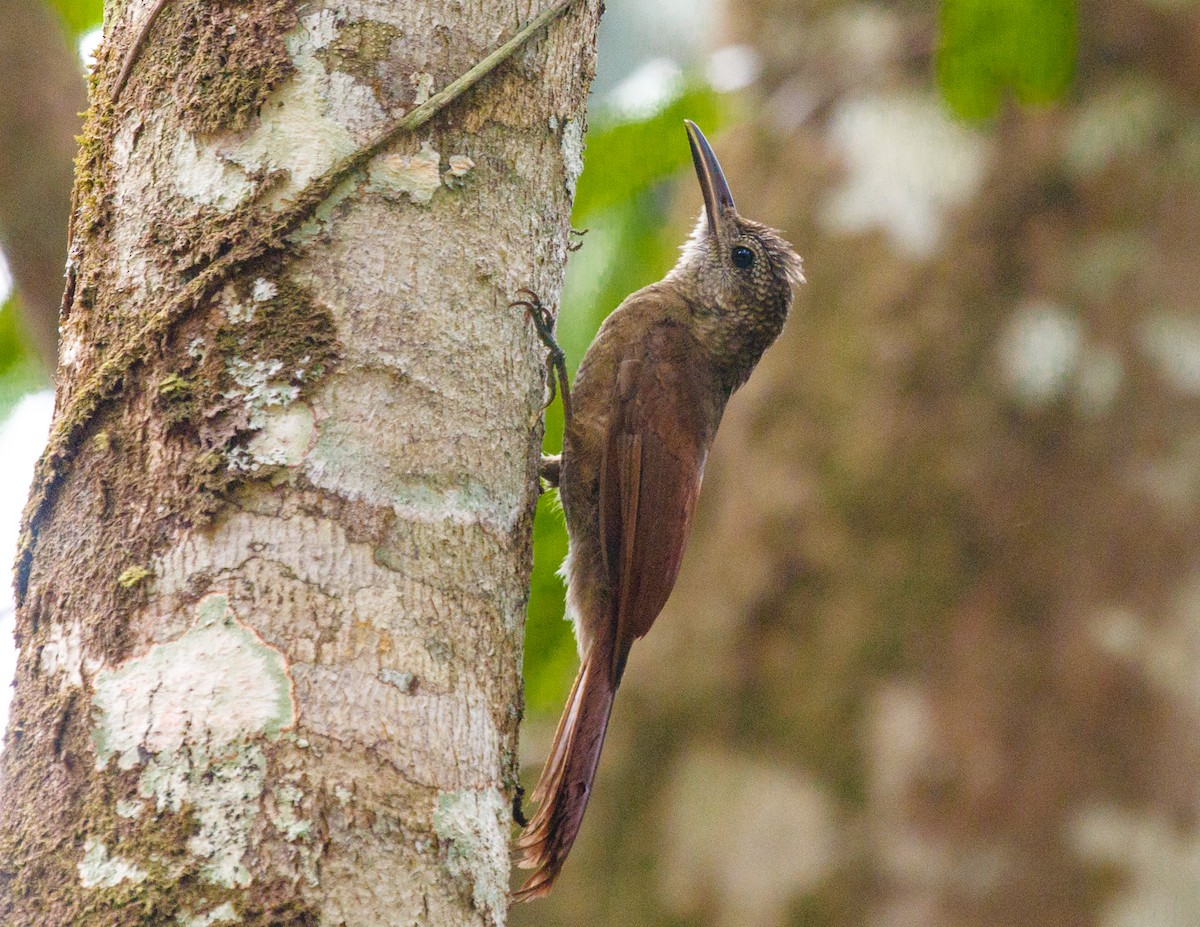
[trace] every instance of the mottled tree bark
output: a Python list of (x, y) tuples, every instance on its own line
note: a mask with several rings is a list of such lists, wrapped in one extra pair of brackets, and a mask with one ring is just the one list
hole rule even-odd
[[(0, 789), (0, 920), (6, 925), (503, 925), (506, 915), (523, 615), (528, 582), (544, 355), (527, 321), (506, 303), (524, 285), (553, 300), (560, 288), (599, 4), (580, 0), (535, 32), (467, 94), (442, 107), (439, 95), (547, 7), (419, 3), (168, 0), (115, 106), (109, 91), (151, 3), (115, 4), (109, 9), (79, 166), (55, 425), (31, 495), (17, 572), (19, 668)], [(415, 133), (389, 127), (433, 112)]]
[(783, 228), (805, 258), (808, 280), (784, 334), (728, 411), (709, 464), (690, 551), (670, 605), (632, 657), (588, 823), (543, 924), (573, 924), (581, 907), (597, 912), (591, 923), (691, 924), (928, 927), (1198, 924), (1200, 786), (1200, 554), (1200, 363), (1197, 158), (1200, 14), (1194, 4), (1083, 3), (1079, 77), (1067, 100), (1038, 110), (1008, 107), (997, 122), (968, 128), (948, 121), (931, 82), (935, 20), (923, 4), (730, 2), (730, 40), (751, 42), (764, 56), (754, 120), (718, 141), (739, 208)]
[(23, 324), (49, 372), (56, 362), (58, 321), (69, 209), (71, 164), (85, 100), (79, 58), (67, 42), (50, 8), (40, 0), (0, 0), (0, 239), (19, 293)]

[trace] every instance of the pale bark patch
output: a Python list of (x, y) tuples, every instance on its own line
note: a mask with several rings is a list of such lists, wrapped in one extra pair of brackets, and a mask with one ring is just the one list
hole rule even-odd
[(351, 75), (342, 71), (334, 71), (328, 75), (328, 89), (327, 94), (332, 108), (337, 114), (338, 121), (358, 139), (366, 140), (373, 129), (386, 118), (387, 114), (377, 101), (375, 94), (371, 87), (359, 82)]
[(278, 291), (277, 285), (273, 282), (260, 277), (255, 280), (252, 291), (252, 297), (255, 302), (263, 302), (271, 300), (277, 295)]
[(255, 745), (243, 745), (231, 758), (227, 755), (214, 763), (201, 752), (166, 758), (167, 765), (159, 771), (181, 778), (148, 780), (149, 768), (140, 785), (143, 789), (152, 782), (160, 786), (157, 790), (160, 803), (167, 796), (177, 805), (170, 810), (177, 811), (186, 800), (194, 809), (200, 832), (188, 840), (187, 847), (194, 856), (206, 860), (200, 869), (201, 877), (212, 883), (228, 887), (247, 887), (252, 881), (251, 873), (241, 860), (249, 845), (251, 831), (259, 812), (260, 800), (266, 781), (266, 760), (261, 748)]
[(504, 797), (495, 788), (444, 793), (439, 798), (433, 821), (436, 835), (447, 844), (446, 865), (452, 876), (470, 885), (473, 904), (478, 911), (484, 912), (495, 927), (502, 927), (506, 915), (509, 865), (507, 836), (511, 823), (510, 811)]
[(578, 120), (565, 119), (560, 144), (564, 169), (564, 182), (569, 196), (574, 197), (578, 179), (583, 169), (584, 135), (584, 129)]
[[(323, 10), (302, 19), (299, 27), (287, 36), (286, 43), (296, 71), (262, 106), (259, 123), (245, 139), (233, 145), (222, 146), (226, 157), (251, 172), (263, 170), (287, 170), (289, 177), (287, 184), (276, 192), (276, 196), (296, 192), (339, 160), (353, 153), (357, 146), (353, 129), (361, 129), (362, 100), (358, 94), (346, 101), (333, 101), (331, 94), (335, 87), (318, 56), (336, 37), (336, 12)], [(343, 118), (340, 112), (341, 102), (349, 102), (356, 116)], [(336, 86), (346, 89), (339, 81)]]
[(302, 790), (295, 785), (285, 784), (273, 789), (274, 807), (269, 813), (270, 820), (286, 841), (292, 842), (309, 835), (312, 829), (312, 821), (299, 815), (300, 803), (304, 796)]
[[(296, 723), (292, 684), (284, 657), (232, 614), (225, 594), (213, 593), (200, 602), (194, 627), (173, 641), (151, 647), (147, 653), (115, 669), (103, 669), (95, 676), (93, 704), (97, 712), (93, 736), (99, 770), (115, 756), (121, 770), (145, 764), (138, 786), (140, 797), (155, 800), (157, 812), (181, 813), (185, 803), (194, 811), (199, 830), (186, 843), (190, 853), (203, 860), (199, 874), (207, 881), (229, 887), (249, 885), (252, 876), (242, 862), (265, 783), (267, 759), (253, 739), (275, 736)], [(117, 812), (125, 818), (140, 814), (131, 801)]]
[(449, 186), (452, 182), (452, 179), (462, 178), (471, 170), (475, 167), (475, 162), (470, 158), (464, 155), (453, 155), (448, 158), (449, 170), (443, 175), (443, 179)]
[(395, 154), (380, 157), (372, 166), (370, 172), (370, 189), (384, 193), (405, 194), (416, 204), (427, 205), (432, 201), (434, 194), (442, 184), (440, 172), (440, 155), (432, 146), (429, 141), (425, 141), (417, 154), (410, 156)]
[(80, 626), (74, 625), (67, 626), (56, 625), (51, 628), (47, 642), (43, 645), (39, 659), (39, 665), (42, 672), (52, 675), (61, 674), (60, 685), (64, 688), (82, 686), (84, 669), (91, 673), (99, 668), (99, 661), (85, 656)]
[(180, 915), (177, 919), (182, 927), (213, 927), (220, 924), (236, 922), (240, 920), (232, 904), (227, 901), (203, 914), (195, 915)]
[(118, 816), (127, 819), (136, 819), (142, 814), (146, 807), (144, 802), (121, 799), (116, 802), (115, 809)]
[(108, 848), (100, 841), (90, 838), (85, 844), (84, 857), (77, 867), (81, 885), (85, 888), (109, 888), (126, 881), (137, 883), (143, 882), (148, 874), (131, 861), (110, 855)]
[[(199, 573), (218, 583), (241, 575), (254, 587), (275, 590), (270, 598), (240, 597), (234, 605), (240, 613), (254, 614), (257, 631), (282, 647), (302, 713), (298, 723), (304, 736), (328, 737), (345, 746), (369, 749), (417, 783), (470, 788), (500, 779), (501, 736), (491, 712), (484, 664), (476, 672), (453, 671), (456, 655), (472, 644), (455, 636), (470, 623), (466, 617), (478, 606), (423, 580), (414, 561), (394, 570), (381, 563), (382, 548), (348, 540), (344, 527), (331, 520), (296, 514), (286, 519), (240, 511), (209, 532), (197, 532), (154, 563), (159, 609), (142, 617), (147, 626), (170, 629), (179, 598), (186, 598)], [(390, 671), (415, 677), (405, 686), (398, 686)]]
[(414, 94), (413, 105), (420, 105), (427, 101), (433, 94), (434, 82), (433, 75), (426, 72), (418, 72), (411, 75), (410, 79), (414, 87)]
[(179, 194), (203, 205), (211, 206), (223, 211), (230, 211), (245, 200), (254, 191), (254, 185), (241, 168), (220, 157), (217, 151), (209, 147), (201, 148), (191, 134), (180, 126), (172, 155), (174, 166), (173, 186)]
[(141, 753), (176, 755), (191, 745), (216, 752), (250, 737), (274, 735), (295, 724), (295, 708), (288, 669), (281, 653), (265, 644), (252, 629), (240, 623), (228, 609), (226, 596), (212, 593), (200, 603), (196, 626), (174, 642), (153, 646), (146, 655), (129, 661), (120, 668), (102, 670), (96, 675), (93, 701), (98, 713), (93, 735), (99, 769), (116, 755), (120, 769), (131, 769), (140, 762)]
[(262, 419), (260, 429), (246, 447), (256, 463), (263, 465), (297, 466), (301, 463), (314, 442), (317, 434), (313, 411), (307, 404), (300, 402), (269, 411)]
[[(165, 131), (162, 119), (136, 117), (125, 122), (113, 137), (111, 163), (113, 210), (107, 218), (113, 258), (111, 270), (116, 270), (115, 288), (130, 295), (126, 300), (132, 303), (131, 310), (164, 285), (163, 266), (145, 248), (146, 216), (155, 214), (155, 192), (146, 182), (161, 168), (159, 149), (167, 146), (162, 137)], [(72, 322), (83, 318), (72, 314), (68, 320)]]
[(72, 328), (64, 327), (60, 333), (60, 340), (59, 363), (61, 367), (69, 370), (75, 367), (83, 353), (84, 347), (77, 331)]
[(278, 359), (257, 359), (250, 361), (237, 357), (231, 357), (227, 364), (227, 370), (237, 387), (223, 394), (228, 399), (240, 399), (246, 408), (249, 426), (256, 429), (262, 428), (269, 413), (289, 406), (299, 396), (299, 388), (292, 383), (293, 379), (304, 379), (304, 370), (287, 370), (283, 361)]
[(255, 188), (248, 176), (266, 171), (287, 171), (288, 181), (271, 192), (278, 204), (361, 145), (387, 116), (371, 89), (344, 71), (327, 72), (320, 56), (338, 36), (336, 12), (324, 9), (303, 18), (298, 27), (286, 36), (285, 43), (296, 71), (263, 103), (258, 121), (250, 132), (223, 136), (205, 145), (182, 129), (173, 154), (176, 190), (195, 201), (227, 212), (246, 201)]

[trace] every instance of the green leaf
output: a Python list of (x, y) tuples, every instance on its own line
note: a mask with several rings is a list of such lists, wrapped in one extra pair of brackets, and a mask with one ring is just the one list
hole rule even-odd
[(561, 710), (561, 703), (575, 673), (577, 662), (575, 640), (571, 624), (564, 619), (565, 587), (556, 572), (566, 554), (567, 537), (561, 513), (557, 508), (556, 493), (544, 493), (539, 501), (534, 526), (534, 566), (525, 632), (524, 663), (525, 699), (528, 712), (552, 715)]
[(710, 137), (724, 122), (723, 105), (719, 94), (706, 84), (695, 82), (686, 86), (682, 93), (658, 112), (645, 120), (620, 122), (601, 111), (593, 120), (593, 125), (586, 138), (585, 169), (579, 180), (573, 214), (576, 223), (586, 222), (595, 211), (615, 205), (667, 178), (691, 162), (690, 150), (686, 140), (683, 119), (693, 119)]
[(77, 38), (89, 31), (101, 25), (103, 14), (103, 0), (47, 0), (48, 5), (55, 11), (69, 32)]
[(32, 391), (49, 385), (40, 362), (26, 343), (17, 318), (15, 297), (0, 304), (0, 421), (4, 420), (23, 396)]
[(1074, 73), (1077, 43), (1077, 0), (942, 0), (939, 41), (936, 59), (937, 79), (944, 99), (958, 115), (974, 120), (995, 115), (1006, 92), (1011, 92), (1023, 104), (1045, 103), (1060, 97), (1069, 86)]

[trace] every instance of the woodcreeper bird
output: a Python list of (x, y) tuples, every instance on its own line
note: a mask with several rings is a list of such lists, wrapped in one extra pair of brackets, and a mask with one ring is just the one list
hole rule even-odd
[(532, 800), (541, 805), (518, 839), (522, 867), (536, 870), (514, 897), (523, 901), (548, 894), (577, 836), (590, 795), (614, 699), (633, 642), (646, 634), (666, 602), (678, 575), (701, 483), (706, 457), (730, 395), (747, 380), (762, 355), (780, 333), (793, 301), (793, 286), (803, 281), (801, 259), (777, 231), (739, 216), (718, 159), (698, 126), (687, 120), (686, 129), (705, 207), (674, 268), (660, 281), (631, 294), (605, 321), (578, 369), (572, 396), (561, 351), (552, 337), (553, 318), (535, 297), (512, 304), (526, 307), (550, 353), (550, 389), (557, 371), (564, 402), (564, 435), (562, 457), (543, 459), (542, 475), (559, 489), (570, 541), (566, 562), (567, 610), (575, 628), (581, 664)]

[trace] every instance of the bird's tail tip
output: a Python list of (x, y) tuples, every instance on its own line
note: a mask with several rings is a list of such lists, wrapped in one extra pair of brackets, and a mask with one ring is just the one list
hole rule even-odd
[(514, 901), (528, 901), (548, 895), (577, 836), (588, 801), (606, 731), (615, 690), (610, 673), (611, 660), (589, 653), (579, 671), (557, 730), (545, 768), (531, 799), (540, 802), (539, 809), (514, 843), (522, 855), (517, 864), (521, 868), (534, 870), (528, 881), (511, 895)]

